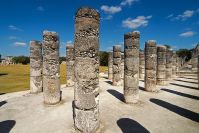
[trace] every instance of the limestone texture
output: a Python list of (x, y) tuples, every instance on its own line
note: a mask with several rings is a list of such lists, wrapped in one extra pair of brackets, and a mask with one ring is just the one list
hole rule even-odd
[(145, 57), (144, 52), (140, 51), (139, 54), (139, 77), (140, 79), (144, 79), (145, 73)]
[(150, 41), (145, 42), (145, 90), (150, 92), (154, 92), (157, 91), (156, 86), (156, 77), (157, 61), (157, 54), (156, 41), (152, 40), (148, 40)]
[(133, 104), (138, 102), (139, 98), (139, 58), (140, 40), (140, 33), (136, 31), (135, 32), (131, 32), (127, 34), (124, 35), (124, 98), (126, 103), (133, 103)]
[(59, 57), (59, 37), (57, 33), (55, 32), (48, 31), (44, 31), (43, 34), (43, 87), (44, 103), (47, 104), (55, 104), (59, 103), (61, 99), (60, 82), (60, 76)]
[(66, 83), (66, 86), (74, 86), (74, 49), (73, 45), (67, 45), (66, 48), (66, 71), (67, 69), (66, 74), (66, 81), (67, 79)]
[(172, 78), (172, 51), (169, 49), (167, 49), (166, 56), (166, 79), (168, 83)]
[(115, 86), (120, 86), (122, 85), (121, 72), (121, 46), (117, 45), (113, 46), (113, 79), (112, 84)]
[(86, 133), (92, 133), (96, 132), (100, 125), (99, 112), (99, 27), (100, 17), (99, 13), (95, 10), (87, 7), (83, 7), (78, 10), (75, 16), (75, 44), (74, 42), (75, 60), (74, 66), (75, 74), (74, 99), (73, 106), (73, 116), (75, 128), (81, 132)]
[(157, 46), (157, 85), (165, 85), (167, 84), (166, 75), (166, 52), (167, 48), (164, 46)]
[(38, 41), (30, 41), (30, 92), (33, 93), (37, 93), (42, 92), (42, 43)]
[(112, 80), (113, 76), (113, 52), (109, 52), (108, 61), (108, 79)]

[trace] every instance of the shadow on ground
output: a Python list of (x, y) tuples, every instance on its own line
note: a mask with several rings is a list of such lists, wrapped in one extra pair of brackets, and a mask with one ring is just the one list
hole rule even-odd
[(179, 79), (173, 79), (176, 81), (184, 82), (189, 83), (198, 84), (198, 82), (187, 81)]
[(111, 85), (112, 85), (112, 82), (110, 81), (104, 81), (107, 83)]
[(169, 110), (179, 115), (189, 119), (196, 122), (199, 122), (199, 114), (189, 110), (183, 108), (172, 104), (159, 99), (157, 99), (151, 98), (150, 100), (151, 102), (156, 104)]
[(197, 80), (197, 78), (187, 77), (181, 77), (183, 76), (179, 77), (179, 78), (190, 79)]
[(149, 131), (136, 121), (133, 120), (128, 118), (122, 118), (117, 121), (117, 125), (119, 126), (123, 133), (149, 133)]
[(112, 95), (118, 99), (122, 102), (124, 102), (124, 98), (123, 94), (117, 91), (112, 89), (108, 89), (107, 91)]
[(161, 90), (171, 93), (181, 96), (193, 99), (198, 100), (199, 100), (199, 97), (198, 96), (194, 96), (189, 94), (187, 94), (180, 92), (168, 89), (164, 88), (161, 89)]
[(0, 107), (7, 103), (7, 101), (1, 101), (0, 103)]
[(170, 83), (171, 85), (180, 86), (178, 87), (183, 87), (196, 90), (199, 90), (197, 87), (195, 87), (184, 85), (174, 83)]
[(14, 120), (8, 120), (0, 122), (0, 132), (3, 133), (9, 133), (16, 123), (16, 121)]
[(0, 76), (8, 75), (8, 73), (0, 73)]

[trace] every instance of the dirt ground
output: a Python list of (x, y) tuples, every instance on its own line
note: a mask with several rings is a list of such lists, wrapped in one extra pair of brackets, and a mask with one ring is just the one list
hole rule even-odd
[[(172, 132), (177, 133), (198, 133), (199, 129), (199, 92), (197, 78), (193, 76), (187, 76), (185, 77), (179, 77), (175, 79), (167, 86), (156, 86), (160, 89), (159, 93), (152, 93), (144, 91), (143, 92), (144, 82), (140, 80), (140, 102), (135, 105), (128, 105), (123, 102), (123, 87), (118, 87), (112, 86), (110, 80), (104, 78), (100, 78), (100, 86), (101, 90), (100, 95), (100, 108), (101, 130), (102, 133), (150, 133), (168, 133)], [(73, 123), (72, 112), (73, 88), (62, 85), (62, 100), (60, 104), (53, 106), (48, 106), (43, 104), (43, 97), (42, 93), (36, 95), (30, 94), (26, 91), (4, 94), (0, 94), (0, 133), (6, 133), (10, 131), (12, 133), (67, 133), (74, 132)]]

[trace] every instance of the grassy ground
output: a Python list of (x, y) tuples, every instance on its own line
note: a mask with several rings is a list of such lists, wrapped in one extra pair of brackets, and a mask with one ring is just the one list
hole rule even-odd
[[(19, 91), (28, 90), (29, 88), (29, 79), (30, 81), (29, 74), (29, 65), (9, 65), (7, 66), (0, 66), (0, 93), (6, 93)], [(65, 84), (66, 82), (66, 64), (61, 64), (60, 67), (60, 76), (61, 84)], [(101, 67), (100, 68), (100, 72), (105, 72), (108, 68), (103, 66)]]

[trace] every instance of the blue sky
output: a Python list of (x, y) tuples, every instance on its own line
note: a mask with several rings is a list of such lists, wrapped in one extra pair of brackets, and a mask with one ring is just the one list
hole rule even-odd
[(170, 44), (174, 49), (187, 48), (193, 48), (199, 41), (199, 0), (0, 0), (0, 52), (3, 56), (14, 55), (29, 55), (29, 40), (42, 40), (42, 31), (45, 30), (55, 31), (59, 33), (60, 37), (60, 56), (65, 56), (65, 47), (67, 43), (74, 43), (74, 17), (76, 10), (82, 6), (88, 6), (98, 10), (101, 14), (100, 29), (100, 50), (104, 50), (106, 51), (110, 50), (113, 45), (123, 44), (123, 34), (136, 30), (140, 31), (141, 37), (140, 46), (143, 50), (144, 42), (148, 40), (156, 40), (158, 44)]

